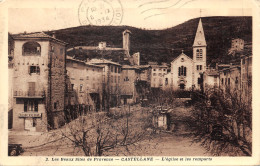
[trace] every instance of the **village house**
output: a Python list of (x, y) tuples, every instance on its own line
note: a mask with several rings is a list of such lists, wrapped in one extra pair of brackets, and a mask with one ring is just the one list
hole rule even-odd
[[(85, 113), (89, 111), (98, 111), (102, 110), (102, 103), (103, 81), (103, 67), (101, 66), (94, 65), (90, 64), (86, 64), (86, 62), (78, 60), (68, 56), (66, 60), (67, 79), (66, 84), (66, 94), (65, 92), (66, 98), (65, 105), (68, 109), (72, 106), (74, 110), (78, 110), (78, 113)], [(72, 114), (74, 113), (69, 113)]]
[(105, 109), (107, 109), (110, 107), (112, 107), (120, 105), (120, 89), (121, 71), (122, 69), (121, 68), (122, 66), (118, 63), (105, 59), (92, 59), (88, 61), (87, 64), (92, 64), (103, 67), (103, 97), (102, 101), (104, 102)]
[(136, 66), (138, 65), (133, 66), (127, 65), (123, 65), (122, 68), (120, 88), (121, 90), (121, 104), (130, 104), (137, 103), (145, 99), (146, 99), (150, 89), (150, 79), (151, 67), (148, 65), (142, 65)]
[(219, 87), (219, 71), (216, 69), (212, 68), (208, 68), (203, 74), (203, 92), (208, 92), (206, 91), (211, 90)]
[(164, 79), (164, 75), (168, 74), (167, 73), (168, 68), (167, 64), (158, 65), (158, 63), (156, 62), (149, 62), (148, 64), (150, 65), (152, 69), (151, 76), (151, 88), (162, 88), (163, 86)]
[(52, 128), (56, 128), (63, 124), (64, 108), (65, 76), (65, 47), (66, 43), (46, 34), (42, 32), (25, 34), (12, 35), (14, 41), (13, 58), (13, 67), (14, 69), (12, 81), (10, 83), (13, 88), (13, 130), (45, 131)]
[(219, 81), (220, 81), (219, 85), (221, 89), (222, 89), (226, 92), (227, 88), (229, 91), (229, 92), (236, 93), (240, 92), (240, 80), (241, 76), (240, 65), (232, 65), (228, 68), (226, 68), (219, 71)]

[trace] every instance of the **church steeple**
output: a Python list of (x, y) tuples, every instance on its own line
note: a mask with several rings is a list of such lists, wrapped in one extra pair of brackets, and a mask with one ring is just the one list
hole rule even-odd
[(194, 40), (193, 47), (196, 47), (207, 46), (206, 42), (203, 28), (201, 19), (200, 17), (199, 23), (197, 29), (196, 35)]

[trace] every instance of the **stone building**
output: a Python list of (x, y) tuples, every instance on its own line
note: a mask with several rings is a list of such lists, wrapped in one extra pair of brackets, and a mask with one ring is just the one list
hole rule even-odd
[(103, 99), (102, 99), (104, 107), (106, 110), (110, 107), (112, 107), (116, 106), (120, 104), (120, 89), (121, 71), (122, 69), (121, 68), (122, 66), (118, 63), (109, 60), (103, 59), (92, 59), (86, 63), (88, 64), (92, 64), (97, 65), (103, 67)]
[(86, 62), (74, 59), (70, 57), (67, 57), (66, 62), (67, 75), (66, 88), (66, 98), (65, 105), (69, 107), (70, 106), (75, 106), (77, 107), (73, 109), (75, 110), (80, 110), (83, 112), (77, 112), (80, 113), (90, 111), (98, 111), (102, 110), (102, 106), (103, 74), (103, 68), (104, 67), (91, 64), (86, 64)]
[(12, 81), (10, 83), (13, 88), (13, 130), (47, 131), (47, 129), (56, 128), (63, 124), (64, 107), (65, 77), (65, 47), (66, 43), (48, 35), (42, 32), (37, 33), (12, 35), (14, 42), (13, 67), (14, 69)]
[(201, 78), (203, 73), (206, 69), (206, 46), (207, 46), (201, 19), (200, 18), (196, 34), (193, 45), (193, 58), (191, 58), (182, 52), (180, 55), (171, 62), (171, 73), (166, 76), (168, 79), (173, 80), (173, 83), (171, 88), (175, 90), (180, 89), (187, 90), (196, 89), (200, 89), (201, 87)]
[(150, 89), (150, 85), (151, 67), (148, 65), (137, 65), (133, 66), (127, 65), (123, 65), (122, 67), (120, 87), (121, 91), (121, 104), (130, 104), (137, 103), (145, 99), (146, 99)]
[(239, 93), (240, 95), (241, 87), (240, 89), (241, 83), (241, 70), (240, 65), (232, 65), (228, 68), (225, 68), (219, 71), (219, 87), (225, 91), (227, 90), (231, 92), (232, 93)]
[(241, 85), (242, 95), (245, 102), (250, 103), (252, 102), (252, 55), (248, 54), (250, 55), (245, 55), (241, 56)]
[(242, 51), (244, 48), (244, 40), (242, 39), (236, 38), (238, 39), (233, 39), (231, 43), (231, 47), (230, 51)]
[(164, 75), (168, 74), (167, 73), (168, 67), (166, 64), (159, 65), (156, 63), (150, 63), (152, 62), (148, 63), (150, 65), (152, 70), (151, 71), (151, 88), (162, 88), (164, 80)]
[(203, 91), (206, 92), (209, 90), (216, 88), (220, 87), (219, 86), (219, 74), (218, 70), (211, 68), (207, 69), (206, 70), (203, 74)]

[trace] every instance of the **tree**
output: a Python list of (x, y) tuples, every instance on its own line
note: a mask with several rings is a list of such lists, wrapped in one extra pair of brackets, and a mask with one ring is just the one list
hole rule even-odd
[(193, 119), (195, 123), (196, 134), (197, 138), (195, 141), (200, 141), (210, 151), (215, 155), (220, 155), (225, 153), (231, 155), (243, 155), (250, 156), (252, 153), (252, 113), (251, 102), (246, 101), (239, 90), (240, 89), (233, 89), (229, 87), (224, 88), (226, 89), (221, 89), (215, 88), (209, 89), (203, 94), (196, 96), (196, 101), (194, 106), (193, 115)]
[(49, 146), (49, 148), (55, 149), (53, 156), (58, 151), (64, 148), (64, 147), (73, 148), (74, 155), (97, 156), (109, 155), (110, 152), (114, 155), (128, 155), (137, 150), (142, 148), (141, 142), (150, 138), (150, 131), (146, 129), (151, 126), (150, 115), (144, 114), (140, 117), (141, 111), (131, 109), (127, 107), (123, 107), (114, 111), (113, 108), (108, 115), (107, 112), (89, 112), (85, 115), (80, 116), (70, 122), (59, 129), (53, 130), (46, 133), (45, 139), (42, 144), (31, 148), (41, 148), (43, 149)]

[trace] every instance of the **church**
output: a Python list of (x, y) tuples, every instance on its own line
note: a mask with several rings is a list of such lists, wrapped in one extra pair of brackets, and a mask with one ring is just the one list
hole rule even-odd
[(171, 62), (171, 72), (166, 75), (164, 75), (164, 89), (171, 89), (176, 90), (180, 89), (185, 90), (200, 89), (201, 78), (201, 74), (206, 70), (206, 48), (207, 46), (201, 19), (200, 18), (199, 23), (197, 29), (196, 34), (193, 45), (193, 57), (191, 58), (188, 56), (182, 51), (182, 53), (176, 58)]

